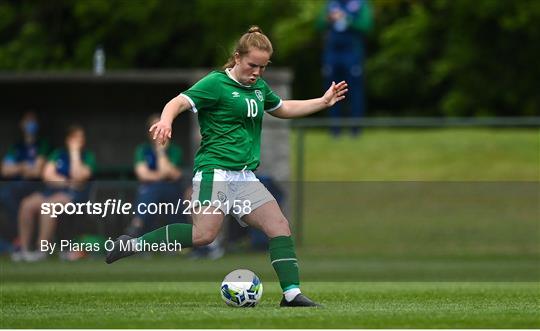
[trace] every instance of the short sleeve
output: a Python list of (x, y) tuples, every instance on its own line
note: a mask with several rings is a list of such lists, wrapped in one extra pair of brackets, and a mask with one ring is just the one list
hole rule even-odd
[(170, 145), (167, 152), (168, 156), (169, 159), (172, 164), (177, 167), (180, 167), (182, 162), (182, 150), (179, 146), (175, 145)]
[(48, 161), (52, 162), (56, 162), (60, 157), (61, 151), (60, 149), (55, 149), (48, 157)]
[(264, 110), (267, 112), (271, 112), (281, 107), (282, 103), (282, 101), (280, 97), (276, 94), (274, 92), (268, 85), (266, 82), (264, 82), (265, 96)]
[(38, 145), (38, 155), (46, 158), (49, 151), (50, 150), (48, 142), (44, 140), (40, 140), (39, 144)]
[(192, 112), (196, 113), (200, 110), (204, 110), (213, 106), (218, 102), (220, 95), (221, 89), (221, 85), (218, 79), (216, 74), (211, 73), (203, 78), (186, 91), (182, 92), (180, 95), (184, 97), (188, 100), (191, 105)]
[(4, 156), (3, 161), (6, 164), (16, 164), (17, 162), (17, 155), (15, 146), (11, 146), (8, 151), (6, 155)]
[(134, 166), (136, 166), (141, 163), (145, 163), (146, 162), (144, 152), (144, 144), (141, 144), (136, 147), (134, 158)]
[(95, 171), (96, 165), (96, 160), (95, 156), (92, 152), (86, 151), (84, 154), (83, 163), (89, 168), (92, 173)]

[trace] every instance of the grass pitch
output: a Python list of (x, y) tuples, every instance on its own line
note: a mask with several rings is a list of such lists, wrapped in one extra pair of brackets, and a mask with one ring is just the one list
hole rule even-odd
[[(16, 263), (0, 257), (0, 328), (402, 328), (540, 328), (540, 210), (538, 206), (540, 167), (538, 130), (395, 130), (366, 130), (360, 139), (345, 137), (334, 140), (325, 132), (309, 132), (306, 141), (306, 158), (303, 245), (298, 251), (303, 292), (326, 307), (322, 309), (279, 309), (281, 293), (266, 254), (229, 254), (217, 261), (192, 261), (182, 256), (125, 259), (108, 267), (101, 258), (67, 263), (54, 258), (36, 264)], [(251, 309), (236, 309), (225, 306), (220, 297), (219, 286), (225, 274), (238, 267), (254, 270), (263, 280), (264, 292), (260, 305)]]
[[(360, 137), (351, 137), (349, 131), (337, 138), (332, 138), (328, 130), (308, 130), (306, 134), (304, 172), (303, 178), (308, 181), (470, 181), (538, 181), (540, 177), (540, 129), (503, 129), (477, 128), (449, 128), (447, 129), (365, 129)], [(294, 177), (296, 174), (296, 138), (293, 134), (291, 141), (291, 164)]]
[(538, 284), (530, 283), (307, 283), (303, 285), (304, 291), (325, 305), (323, 309), (294, 309), (276, 307), (281, 295), (277, 283), (265, 283), (265, 290), (261, 304), (255, 308), (238, 309), (226, 307), (219, 297), (219, 284), (212, 282), (186, 283), (182, 282), (118, 283), (67, 283), (11, 284), (2, 288), (2, 328), (247, 328), (540, 328), (539, 302), (540, 298)]
[[(536, 281), (506, 282), (479, 281), (475, 282), (449, 282), (437, 281), (415, 282), (402, 281), (382, 282), (339, 281), (327, 282), (303, 281), (302, 288), (305, 293), (326, 306), (321, 309), (294, 309), (277, 307), (282, 294), (270, 270), (262, 267), (269, 264), (264, 255), (233, 255), (218, 261), (190, 261), (183, 257), (158, 257), (150, 259), (131, 259), (108, 266), (101, 260), (90, 260), (68, 263), (54, 259), (34, 264), (15, 264), (5, 259), (1, 259), (1, 328), (317, 328), (540, 328), (540, 284)], [(265, 291), (260, 305), (254, 308), (238, 309), (227, 307), (220, 298), (219, 287), (222, 278), (232, 266), (248, 266), (257, 271), (260, 267)], [(351, 268), (351, 260), (340, 260), (331, 265), (337, 276), (349, 273), (347, 266)], [(314, 263), (306, 257), (305, 279), (313, 279), (317, 271), (308, 265)], [(393, 271), (383, 262), (378, 271), (372, 271), (373, 278)], [(415, 275), (419, 277), (425, 271), (419, 263)], [(198, 278), (214, 280), (197, 282)]]

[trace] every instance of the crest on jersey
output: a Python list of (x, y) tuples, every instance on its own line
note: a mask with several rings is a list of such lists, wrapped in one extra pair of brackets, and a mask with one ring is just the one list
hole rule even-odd
[(239, 97), (239, 92), (235, 91), (231, 93), (233, 94), (232, 95), (234, 98)]
[(256, 98), (257, 96), (258, 100), (262, 102), (263, 100), (263, 96), (261, 91), (259, 90), (255, 90)]

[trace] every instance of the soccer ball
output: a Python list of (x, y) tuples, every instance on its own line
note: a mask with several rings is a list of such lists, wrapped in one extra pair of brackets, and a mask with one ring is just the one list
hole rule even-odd
[(221, 295), (226, 304), (233, 307), (254, 307), (261, 299), (263, 291), (263, 286), (259, 278), (252, 271), (244, 269), (239, 269), (231, 272), (226, 276), (221, 285)]

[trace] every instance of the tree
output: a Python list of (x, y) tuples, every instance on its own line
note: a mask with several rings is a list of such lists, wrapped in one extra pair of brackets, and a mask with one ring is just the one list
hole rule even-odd
[(526, 1), (505, 1), (479, 0), (474, 3), (464, 0), (436, 0), (438, 1), (395, 2), (401, 9), (400, 15), (395, 15), (396, 9), (379, 6), (381, 16), (395, 16), (391, 23), (381, 27), (377, 34), (378, 51), (368, 60), (367, 74), (370, 79), (371, 94), (394, 109), (401, 108), (400, 112), (406, 113), (413, 109), (422, 114), (455, 115), (539, 115), (540, 97), (537, 80), (540, 74), (538, 62), (540, 58), (540, 30), (537, 23), (540, 18), (540, 2), (532, 0)]
[[(293, 96), (299, 98), (311, 97), (322, 91), (320, 70), (321, 36), (315, 31), (315, 20), (325, 1), (271, 0), (189, 0), (180, 1), (158, 0), (131, 1), (123, 0), (73, 0), (27, 1), (5, 0), (0, 3), (0, 70), (91, 70), (93, 52), (99, 44), (105, 47), (108, 70), (124, 69), (206, 67), (219, 67), (229, 56), (239, 35), (251, 25), (259, 25), (274, 42), (273, 66), (287, 66), (292, 68), (296, 77), (293, 86)], [(539, 115), (540, 102), (539, 84), (540, 68), (540, 0), (506, 1), (478, 0), (473, 3), (467, 0), (372, 0), (375, 10), (375, 29), (367, 38), (366, 82), (368, 89), (368, 114), (461, 116), (470, 115)]]

